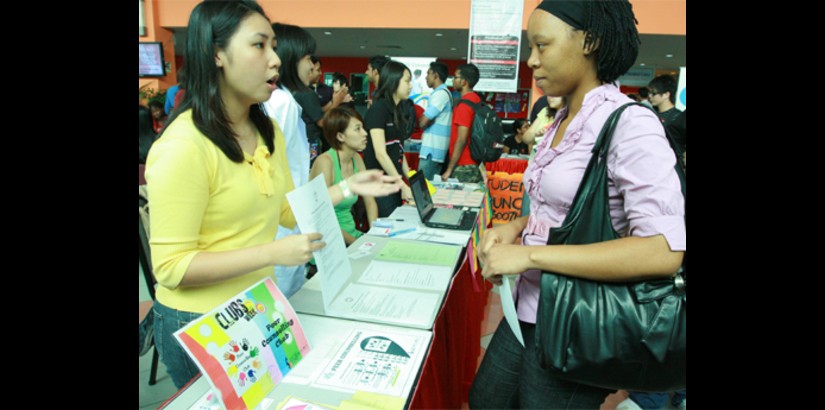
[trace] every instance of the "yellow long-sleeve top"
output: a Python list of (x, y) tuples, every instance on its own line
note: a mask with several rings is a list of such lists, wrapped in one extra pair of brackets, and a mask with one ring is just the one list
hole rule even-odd
[(150, 208), (150, 244), (153, 269), (159, 285), (155, 295), (159, 302), (174, 309), (200, 313), (205, 313), (268, 275), (274, 278), (272, 267), (267, 267), (216, 284), (193, 287), (179, 287), (180, 283), (194, 256), (200, 252), (234, 250), (263, 244), (274, 240), (279, 224), (291, 228), (297, 224), (284, 194), (294, 189), (286, 157), (284, 137), (278, 125), (273, 121), (275, 129), (274, 153), (270, 154), (262, 137), (258, 134), (258, 145), (253, 157), (244, 152), (244, 162), (234, 163), (213, 143), (194, 126), (191, 110), (181, 114), (153, 145), (148, 155), (145, 172)]

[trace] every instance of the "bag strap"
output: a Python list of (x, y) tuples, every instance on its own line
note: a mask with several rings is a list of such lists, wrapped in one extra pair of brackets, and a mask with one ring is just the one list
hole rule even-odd
[[(622, 105), (609, 115), (602, 128), (591, 151), (592, 156), (586, 168), (572, 203), (570, 209), (561, 226), (565, 227), (575, 222), (585, 207), (588, 194), (597, 188), (593, 184), (600, 185), (599, 179), (594, 173), (606, 172), (606, 165), (605, 161), (613, 134), (618, 124), (620, 117), (624, 110), (631, 106), (636, 105), (651, 109), (638, 102), (633, 102)], [(685, 176), (681, 161), (676, 157), (676, 171), (679, 176), (682, 188), (682, 192), (686, 200), (685, 185)], [(552, 244), (553, 235), (548, 235), (548, 245)], [(675, 147), (675, 142), (668, 137), (671, 147)], [(606, 185), (600, 188), (601, 189), (606, 189)]]
[(467, 99), (462, 98), (461, 100), (460, 98), (459, 104), (462, 103), (464, 103), (472, 108), (474, 112), (475, 113), (478, 109), (481, 102), (477, 103), (473, 103), (473, 102)]

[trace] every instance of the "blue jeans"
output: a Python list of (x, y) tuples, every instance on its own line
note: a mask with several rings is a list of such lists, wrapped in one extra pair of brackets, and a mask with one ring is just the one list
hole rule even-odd
[(174, 332), (180, 329), (190, 322), (202, 316), (202, 314), (175, 310), (155, 301), (153, 308), (154, 312), (154, 334), (156, 347), (163, 362), (176, 388), (180, 389), (201, 372), (174, 336)]
[(551, 375), (541, 368), (535, 343), (535, 325), (522, 322), (520, 324), (525, 343), (523, 348), (516, 338), (504, 318), (499, 325), (488, 347), (469, 394), (469, 408), (474, 409), (532, 408), (551, 409), (598, 409), (606, 396), (614, 391), (584, 385), (559, 379)]
[(432, 181), (437, 173), (440, 176), (443, 163), (434, 161), (430, 159), (431, 155), (428, 155), (428, 158), (420, 158), (419, 161), (418, 171), (423, 173), (425, 175), (426, 179)]
[[(649, 393), (647, 392), (639, 392), (629, 391), (629, 398), (631, 399), (643, 409), (648, 410), (652, 410), (663, 409), (670, 393), (662, 392)], [(686, 398), (686, 389), (682, 389), (674, 393), (672, 400), (672, 404), (676, 406)]]

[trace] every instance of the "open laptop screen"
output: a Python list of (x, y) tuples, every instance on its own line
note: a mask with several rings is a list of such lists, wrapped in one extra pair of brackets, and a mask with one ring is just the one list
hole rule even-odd
[(421, 220), (424, 221), (425, 217), (432, 211), (433, 207), (432, 199), (427, 188), (426, 181), (423, 173), (417, 172), (410, 180), (412, 194), (416, 204)]

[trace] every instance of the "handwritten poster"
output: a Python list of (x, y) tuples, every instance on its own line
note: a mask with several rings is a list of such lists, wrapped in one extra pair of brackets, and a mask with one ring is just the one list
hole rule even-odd
[(507, 223), (517, 218), (521, 215), (522, 205), (522, 200), (524, 195), (523, 174), (509, 174), (502, 172), (498, 172), (488, 177), (488, 184), (493, 214), (492, 223), (496, 225)]
[(228, 409), (250, 409), (256, 407), (264, 398), (310, 350), (310, 346), (294, 310), (272, 280), (267, 278), (247, 289), (178, 331), (175, 336), (206, 377), (214, 391)]

